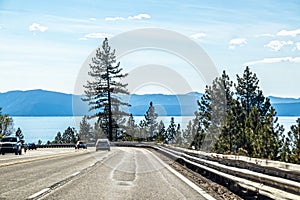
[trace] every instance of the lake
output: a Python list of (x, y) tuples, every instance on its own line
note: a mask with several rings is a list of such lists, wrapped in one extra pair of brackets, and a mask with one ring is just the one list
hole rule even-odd
[[(63, 133), (69, 126), (74, 128), (79, 132), (79, 125), (82, 117), (78, 116), (75, 117), (71, 116), (66, 117), (12, 117), (14, 121), (14, 127), (16, 130), (19, 126), (21, 128), (23, 135), (24, 133), (26, 143), (33, 142), (37, 143), (39, 139), (45, 144), (48, 140), (53, 141), (57, 133), (59, 132)], [(284, 125), (286, 132), (289, 130), (291, 125), (296, 124), (297, 116), (293, 117), (279, 116), (278, 119), (280, 124)], [(175, 116), (174, 119), (176, 124), (181, 124), (181, 129), (185, 129), (189, 121), (195, 117), (192, 116)], [(162, 116), (164, 117), (159, 117), (158, 121), (162, 120), (167, 128), (168, 125), (172, 116)], [(135, 116), (134, 118), (137, 125), (144, 117), (142, 116)]]

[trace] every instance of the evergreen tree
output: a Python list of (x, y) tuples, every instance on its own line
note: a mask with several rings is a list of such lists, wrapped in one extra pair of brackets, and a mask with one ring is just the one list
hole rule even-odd
[(145, 120), (141, 120), (139, 124), (139, 134), (138, 141), (142, 141), (146, 139), (147, 138), (146, 135), (146, 122)]
[(61, 132), (58, 132), (57, 135), (56, 135), (54, 140), (53, 143), (58, 144), (62, 144), (63, 142), (62, 136)]
[(200, 136), (198, 132), (201, 128), (200, 121), (200, 117), (198, 112), (194, 112), (195, 117), (193, 120), (188, 123), (187, 128), (184, 133), (184, 137), (187, 143), (187, 147), (195, 148), (196, 149), (200, 149), (202, 145), (203, 141), (205, 137), (204, 131), (202, 137), (198, 137)]
[[(222, 76), (216, 78), (210, 86), (206, 86), (206, 89), (204, 94), (198, 102), (198, 111), (199, 123), (197, 133), (197, 140), (205, 138), (205, 141), (195, 141), (194, 143), (198, 145), (203, 145), (202, 149), (210, 150), (213, 146), (218, 140), (218, 136), (219, 138), (222, 133), (222, 128), (225, 122), (225, 118), (229, 110), (233, 100), (232, 83), (230, 80), (228, 75), (223, 70)], [(201, 147), (197, 146), (197, 149)]]
[[(233, 135), (231, 127), (233, 122), (231, 121), (235, 114), (235, 108), (232, 108), (234, 103), (232, 87), (233, 83), (228, 76), (224, 70), (222, 75), (214, 80), (212, 86), (213, 101), (212, 102), (212, 120), (210, 133), (211, 132), (215, 133), (214, 137), (215, 139), (213, 145), (214, 150), (218, 152), (231, 151), (233, 142)], [(200, 133), (203, 132), (205, 133), (205, 129), (203, 130), (199, 130)]]
[(192, 125), (192, 120), (190, 120), (187, 125), (186, 129), (184, 130), (183, 131), (183, 144), (185, 148), (187, 148), (191, 146), (192, 141), (194, 137), (192, 137), (193, 134), (192, 129), (193, 123)]
[(62, 142), (65, 143), (75, 143), (77, 142), (79, 138), (78, 139), (78, 134), (76, 132), (75, 128), (68, 127), (64, 132), (62, 135)]
[(13, 119), (7, 114), (2, 114), (2, 109), (0, 106), (0, 136), (9, 135), (11, 135), (13, 132)]
[(93, 137), (92, 134), (92, 127), (88, 122), (88, 118), (87, 116), (83, 116), (81, 123), (80, 121), (80, 125), (79, 136), (80, 140), (82, 140), (86, 142), (91, 142)]
[(176, 133), (176, 125), (174, 119), (174, 117), (171, 117), (170, 123), (166, 131), (166, 143), (173, 143), (174, 141), (174, 140)]
[(244, 71), (243, 75), (241, 78), (238, 74), (237, 77), (236, 94), (239, 101), (241, 102), (242, 106), (245, 110), (247, 116), (248, 116), (252, 108), (252, 107), (256, 106), (263, 117), (264, 116), (265, 116), (270, 106), (270, 101), (264, 97), (261, 90), (260, 90), (258, 85), (259, 81), (255, 73), (251, 72), (249, 67), (247, 66), (245, 70)]
[(242, 106), (243, 110), (245, 114), (245, 119), (243, 125), (243, 129), (241, 129), (242, 134), (241, 137), (242, 139), (239, 147), (247, 151), (248, 155), (257, 157), (274, 159), (278, 158), (279, 153), (280, 135), (282, 135), (283, 129), (277, 122), (276, 114), (275, 110), (271, 105), (269, 98), (265, 98), (262, 91), (260, 90), (258, 85), (259, 81), (255, 73), (250, 71), (249, 67), (246, 67), (242, 77), (237, 75), (236, 95), (238, 100)]
[(116, 132), (116, 128), (118, 125), (118, 121), (114, 115), (126, 115), (126, 113), (119, 110), (120, 106), (129, 106), (129, 104), (122, 101), (118, 96), (118, 94), (129, 94), (126, 88), (127, 84), (121, 83), (121, 79), (127, 76), (127, 74), (122, 74), (122, 68), (120, 67), (120, 63), (116, 63), (115, 50), (111, 50), (111, 48), (108, 43), (108, 39), (106, 37), (101, 47), (96, 50), (96, 55), (92, 58), (92, 62), (90, 65), (90, 71), (87, 73), (94, 79), (91, 81), (87, 81), (87, 85), (83, 86), (86, 88), (85, 92), (86, 98), (83, 99), (83, 101), (89, 101), (90, 111), (97, 111), (91, 117), (96, 117), (98, 121), (102, 123), (102, 127), (107, 132), (109, 140), (113, 140), (113, 128)]
[(118, 105), (114, 106), (113, 112), (112, 127), (113, 133), (115, 133), (115, 135), (113, 135), (113, 139), (116, 140), (121, 139), (126, 135), (124, 135), (126, 131), (126, 118), (123, 116), (128, 115), (128, 114), (121, 111), (119, 106)]
[(178, 145), (179, 146), (183, 146), (183, 142), (184, 142), (182, 133), (180, 124), (177, 124), (177, 126), (173, 141), (173, 143)]
[(126, 127), (126, 131), (127, 135), (133, 136), (132, 137), (132, 138), (136, 138), (138, 137), (137, 130), (137, 124), (136, 126), (134, 118), (132, 114), (130, 114), (128, 119), (127, 122)]
[(226, 152), (231, 153), (233, 152), (236, 153), (237, 149), (241, 142), (240, 139), (240, 134), (242, 127), (243, 122), (240, 120), (243, 119), (242, 114), (243, 116), (242, 109), (238, 101), (234, 100), (233, 100), (231, 104), (230, 110), (228, 111), (226, 116), (224, 125), (222, 128), (221, 133), (215, 145), (214, 150), (214, 151), (218, 153), (222, 153)]
[(204, 140), (206, 135), (204, 130), (200, 128), (198, 128), (198, 129), (195, 136), (193, 141), (191, 145), (194, 149), (199, 150), (202, 148)]
[(289, 132), (288, 133), (289, 139), (290, 137), (291, 145), (291, 162), (298, 164), (300, 164), (300, 119), (299, 117), (296, 121), (297, 124), (296, 125), (292, 125)]
[(144, 114), (146, 125), (146, 131), (147, 137), (151, 140), (153, 140), (157, 134), (158, 133), (157, 126), (158, 128), (158, 124), (157, 119), (158, 115), (155, 111), (155, 107), (154, 107), (152, 102), (151, 101), (148, 109), (148, 111), (147, 109), (145, 116)]
[(92, 130), (92, 138), (91, 142), (96, 142), (98, 138), (99, 139), (103, 139), (107, 138), (107, 134), (103, 131), (102, 127), (103, 127), (101, 124), (101, 122), (98, 122), (98, 121), (94, 123), (94, 126)]
[(164, 142), (165, 144), (166, 140), (166, 133), (165, 126), (162, 120), (159, 122), (158, 129), (158, 133), (156, 139), (156, 141), (160, 142)]

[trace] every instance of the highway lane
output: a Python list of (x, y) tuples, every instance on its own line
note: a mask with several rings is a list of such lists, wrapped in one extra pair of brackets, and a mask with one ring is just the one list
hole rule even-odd
[[(75, 173), (84, 169), (94, 164), (102, 157), (106, 156), (108, 152), (99, 152), (95, 153), (93, 148), (90, 152), (81, 149), (80, 151), (70, 150), (69, 152), (61, 153), (56, 152), (51, 154), (48, 151), (47, 155), (37, 152), (38, 156), (22, 156), (22, 155), (17, 158), (15, 156), (7, 155), (1, 157), (0, 168), (0, 199), (26, 199), (31, 195), (39, 191), (63, 180)], [(21, 163), (15, 164), (9, 164), (16, 161)], [(42, 157), (44, 159), (37, 160)], [(4, 165), (8, 163), (8, 167)]]
[(76, 199), (106, 199), (111, 200), (122, 199), (137, 199), (141, 200), (146, 199), (164, 199), (168, 200), (185, 199), (204, 199), (201, 195), (163, 166), (158, 160), (150, 151), (146, 149), (120, 147), (111, 148), (114, 153), (103, 162), (96, 165), (86, 173), (81, 174), (77, 176), (72, 180), (42, 197), (42, 199), (52, 200), (57, 199), (71, 200)]

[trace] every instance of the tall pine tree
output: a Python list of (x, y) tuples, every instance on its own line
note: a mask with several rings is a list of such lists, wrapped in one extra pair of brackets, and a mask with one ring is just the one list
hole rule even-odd
[(124, 102), (119, 98), (118, 94), (129, 94), (126, 88), (127, 84), (121, 83), (121, 79), (127, 76), (127, 74), (122, 74), (122, 69), (119, 62), (117, 63), (115, 54), (115, 50), (111, 50), (111, 48), (108, 43), (108, 39), (106, 37), (101, 47), (96, 50), (96, 55), (92, 59), (92, 63), (90, 63), (90, 70), (87, 74), (94, 80), (88, 81), (86, 85), (84, 85), (86, 98), (83, 98), (83, 101), (87, 101), (89, 104), (89, 110), (95, 112), (89, 117), (93, 118), (96, 117), (103, 126), (102, 128), (108, 135), (109, 140), (113, 140), (113, 128), (116, 132), (117, 130), (119, 120), (113, 115), (119, 116), (127, 114), (121, 111), (120, 106), (129, 106), (128, 103)]
[(155, 111), (155, 108), (152, 102), (151, 101), (148, 109), (148, 111), (147, 109), (145, 116), (144, 114), (146, 125), (146, 130), (147, 138), (150, 138), (148, 139), (153, 140), (156, 136), (158, 133), (158, 123), (157, 121), (158, 115)]
[(236, 96), (242, 107), (245, 114), (245, 117), (241, 136), (242, 140), (239, 144), (239, 148), (242, 148), (247, 151), (248, 155), (262, 158), (277, 159), (279, 155), (280, 136), (283, 134), (283, 129), (277, 122), (276, 111), (271, 105), (269, 98), (265, 98), (262, 92), (259, 87), (259, 81), (255, 73), (251, 72), (249, 67), (245, 68), (242, 78), (237, 74)]

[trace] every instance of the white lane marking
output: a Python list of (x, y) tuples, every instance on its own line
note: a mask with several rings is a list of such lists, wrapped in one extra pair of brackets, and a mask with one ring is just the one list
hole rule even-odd
[(202, 196), (208, 200), (217, 200), (211, 196), (202, 189), (188, 179), (178, 172), (165, 163), (159, 158), (156, 155), (149, 151), (159, 162), (171, 172), (183, 181), (192, 188), (196, 191)]
[(71, 175), (72, 177), (77, 175), (81, 173), (80, 172), (79, 170), (78, 172), (76, 172)]
[(41, 195), (50, 190), (50, 188), (46, 188), (28, 197), (28, 199), (33, 199)]

